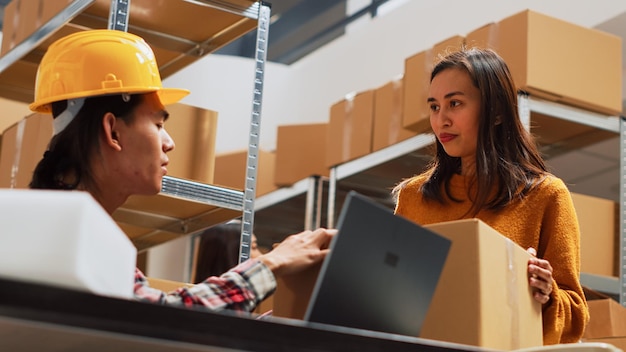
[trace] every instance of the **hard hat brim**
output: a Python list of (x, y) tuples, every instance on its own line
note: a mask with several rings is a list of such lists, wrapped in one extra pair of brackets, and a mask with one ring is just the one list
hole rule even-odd
[(105, 95), (128, 94), (138, 94), (156, 92), (159, 98), (161, 103), (165, 106), (176, 103), (182, 99), (190, 93), (190, 90), (175, 88), (163, 88), (147, 89), (144, 87), (135, 89), (127, 87), (122, 87), (118, 89), (111, 89), (104, 95), (101, 91), (93, 92), (81, 92), (81, 94), (68, 94), (64, 96), (56, 96), (52, 99), (44, 99), (34, 102), (29, 105), (29, 109), (34, 112), (43, 113), (51, 113), (51, 104), (57, 101), (60, 101), (79, 98), (86, 98)]

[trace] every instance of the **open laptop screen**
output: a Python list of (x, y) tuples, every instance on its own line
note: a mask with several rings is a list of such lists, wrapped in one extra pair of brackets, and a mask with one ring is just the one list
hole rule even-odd
[(406, 219), (395, 215), (389, 208), (353, 191), (348, 194), (337, 223), (338, 233), (331, 243), (331, 250), (322, 265), (305, 316), (307, 321), (413, 336), (418, 336), (437, 284), (451, 244), (449, 240)]

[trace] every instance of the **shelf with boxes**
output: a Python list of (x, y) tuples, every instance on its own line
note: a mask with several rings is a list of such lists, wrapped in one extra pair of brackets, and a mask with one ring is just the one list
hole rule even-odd
[[(566, 154), (620, 138), (621, 149), (615, 147), (614, 154), (618, 154), (624, 147), (621, 117), (621, 41), (618, 37), (593, 29), (585, 28), (531, 11), (524, 11), (495, 23), (491, 23), (463, 36), (454, 36), (406, 59), (402, 81), (404, 94), (391, 103), (401, 107), (402, 126), (419, 134), (377, 151), (370, 147), (369, 153), (348, 156), (330, 166), (327, 226), (333, 225), (346, 193), (352, 189), (360, 190), (390, 207), (394, 206), (390, 191), (399, 181), (422, 171), (430, 159), (428, 151), (433, 139), (428, 130), (427, 84), (433, 63), (441, 53), (457, 49), (462, 45), (468, 46), (489, 47), (499, 53), (507, 62), (520, 92), (519, 99), (520, 116), (535, 137), (548, 164)], [(624, 201), (624, 157), (612, 155), (606, 157), (620, 164), (620, 171), (615, 176), (622, 190), (607, 198), (574, 193), (573, 197), (581, 225), (582, 283), (586, 285), (624, 300), (624, 279), (619, 269), (624, 267), (623, 239), (624, 231), (623, 207)], [(341, 141), (341, 136), (356, 137), (345, 132), (345, 125), (356, 121), (353, 116), (351, 121), (345, 119), (339, 124), (344, 132), (330, 128), (336, 135), (335, 144), (345, 147), (353, 142)], [(366, 95), (361, 92), (352, 99), (351, 108), (338, 107), (339, 115), (344, 111), (356, 111)], [(359, 111), (359, 125), (370, 125), (372, 120), (362, 121), (365, 114)], [(576, 49), (564, 45), (573, 37), (577, 38)], [(378, 128), (374, 128), (369, 140), (375, 140)], [(555, 174), (567, 181), (567, 175)], [(334, 157), (342, 154), (334, 151)]]
[[(291, 141), (301, 141), (298, 131), (304, 132), (309, 130), (308, 126), (312, 126), (319, 131), (319, 126), (311, 125), (298, 126), (279, 127), (279, 147), (277, 151), (259, 150), (258, 157), (257, 179), (255, 207), (255, 232), (260, 248), (270, 248), (274, 244), (283, 240), (286, 236), (303, 230), (319, 227), (321, 222), (320, 216), (321, 212), (319, 199), (324, 195), (327, 175), (315, 175), (311, 168), (314, 164), (310, 158), (302, 157), (302, 152), (309, 144), (305, 146), (291, 145)], [(216, 154), (215, 161), (214, 184), (241, 190), (244, 186), (247, 151), (242, 150)], [(288, 166), (298, 162), (302, 163), (295, 171), (287, 172)], [(283, 154), (285, 149), (294, 152), (289, 155)], [(286, 146), (284, 137), (288, 137)], [(314, 134), (307, 137), (314, 139)]]
[[(165, 78), (252, 30), (257, 29), (255, 81), (250, 132), (250, 148), (247, 155), (250, 160), (246, 169), (246, 183), (243, 190), (212, 185), (213, 159), (211, 141), (203, 140), (209, 147), (205, 160), (199, 162), (205, 166), (199, 177), (192, 173), (183, 177), (164, 177), (162, 193), (153, 197), (133, 197), (115, 213), (114, 217), (141, 251), (147, 248), (242, 215), (246, 221), (242, 231), (251, 234), (256, 170), (255, 162), (257, 151), (265, 56), (269, 23), (269, 5), (261, 1), (243, 0), (185, 0), (169, 1), (157, 7), (149, 0), (78, 0), (56, 1), (12, 0), (5, 9), (5, 21), (0, 61), (0, 96), (7, 99), (28, 103), (33, 100), (35, 79), (38, 63), (50, 44), (61, 37), (81, 30), (104, 28), (126, 30), (143, 37), (154, 50), (161, 77)], [(20, 166), (20, 160), (6, 160), (31, 150), (22, 143), (15, 143), (13, 151), (6, 152), (5, 167)], [(21, 141), (25, 122), (16, 123), (14, 142)], [(205, 124), (212, 120), (205, 116)]]

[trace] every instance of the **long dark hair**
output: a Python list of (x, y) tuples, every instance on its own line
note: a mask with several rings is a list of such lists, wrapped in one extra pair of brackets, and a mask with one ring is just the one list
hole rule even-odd
[[(475, 172), (471, 185), (476, 192), (469, 214), (474, 216), (482, 209), (498, 210), (502, 208), (514, 200), (522, 198), (548, 173), (547, 168), (540, 154), (533, 138), (523, 125), (520, 119), (517, 106), (517, 91), (507, 65), (497, 53), (488, 49), (466, 48), (443, 57), (436, 65), (431, 73), (430, 82), (441, 72), (447, 69), (461, 69), (468, 73), (474, 86), (480, 91), (481, 97), (480, 115), (476, 156)], [(423, 185), (421, 190), (425, 199), (445, 203), (444, 190), (447, 198), (456, 201), (450, 194), (450, 181), (453, 175), (459, 172), (461, 165), (461, 158), (448, 156), (438, 139), (436, 145), (436, 154), (426, 173), (429, 177)], [(395, 187), (393, 192), (397, 195), (407, 180)]]
[[(52, 138), (42, 160), (36, 166), (29, 187), (35, 189), (64, 189), (69, 190), (76, 189), (80, 183), (97, 191), (90, 165), (92, 157), (99, 149), (99, 138), (102, 128), (102, 118), (107, 112), (111, 112), (118, 118), (122, 119), (128, 123), (132, 122), (134, 109), (143, 101), (143, 95), (111, 95), (92, 97), (86, 99), (83, 106), (68, 126)], [(67, 101), (60, 101), (52, 104), (52, 113), (55, 118), (67, 108)]]
[(196, 268), (193, 282), (198, 283), (203, 281), (210, 276), (218, 276), (224, 273), (238, 264), (239, 259), (241, 228), (241, 224), (236, 222), (217, 225), (209, 228), (203, 231), (199, 236), (197, 255)]

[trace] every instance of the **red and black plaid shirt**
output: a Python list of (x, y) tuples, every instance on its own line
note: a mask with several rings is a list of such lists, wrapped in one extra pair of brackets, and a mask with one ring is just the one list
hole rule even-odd
[(256, 305), (275, 290), (276, 282), (273, 273), (263, 264), (257, 260), (247, 260), (219, 277), (209, 277), (201, 283), (188, 287), (182, 287), (170, 292), (164, 292), (150, 287), (144, 274), (137, 268), (135, 275), (134, 296), (137, 300), (167, 305), (172, 305), (190, 307), (203, 307), (209, 310), (216, 311), (227, 309), (248, 312), (254, 309)]

